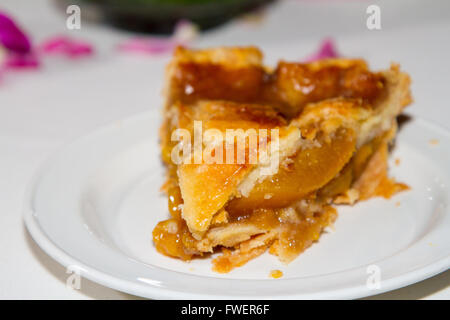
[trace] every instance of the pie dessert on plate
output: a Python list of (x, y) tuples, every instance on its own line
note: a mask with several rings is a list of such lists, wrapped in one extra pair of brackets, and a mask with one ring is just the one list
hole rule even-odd
[[(262, 65), (262, 53), (255, 47), (240, 47), (191, 50), (178, 47), (166, 71), (164, 121), (160, 131), (163, 160), (167, 169), (167, 180), (162, 189), (167, 193), (170, 218), (157, 224), (153, 231), (153, 239), (157, 250), (167, 256), (187, 260), (213, 253), (220, 253), (212, 262), (214, 271), (225, 273), (268, 251), (287, 264), (318, 239), (326, 227), (332, 225), (337, 216), (335, 204), (350, 204), (377, 196), (388, 197), (409, 187), (388, 177), (387, 159), (389, 147), (395, 136), (397, 127), (396, 118), (411, 101), (409, 76), (394, 63), (389, 69), (377, 72), (370, 71), (363, 59), (327, 59), (309, 63), (289, 62), (280, 61), (275, 69)], [(229, 129), (254, 134), (256, 143), (250, 143), (250, 134), (242, 144), (234, 143), (240, 138), (208, 140), (203, 133), (209, 131), (225, 138)], [(173, 139), (178, 128), (190, 134), (184, 144), (182, 161), (174, 161), (174, 150), (180, 151), (180, 139)], [(195, 151), (186, 157), (184, 150), (201, 150), (199, 158)], [(204, 139), (197, 143), (194, 138), (200, 135)]]

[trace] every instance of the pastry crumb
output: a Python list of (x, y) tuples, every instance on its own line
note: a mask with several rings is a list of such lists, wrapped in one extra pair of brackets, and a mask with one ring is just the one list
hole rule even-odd
[(396, 166), (400, 165), (400, 161), (401, 162), (400, 158), (396, 158), (395, 160), (395, 164)]
[(440, 142), (436, 139), (431, 139), (430, 141), (429, 139), (429, 144), (432, 145), (436, 145)]
[(395, 204), (396, 207), (400, 207), (401, 204), (398, 200)]
[(277, 279), (282, 277), (283, 276), (283, 272), (279, 270), (272, 270), (270, 273), (270, 277), (274, 279)]

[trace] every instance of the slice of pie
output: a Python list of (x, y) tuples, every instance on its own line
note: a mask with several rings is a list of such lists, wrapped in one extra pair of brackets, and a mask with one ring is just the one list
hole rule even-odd
[[(158, 251), (172, 257), (188, 260), (219, 251), (223, 253), (213, 260), (213, 269), (218, 272), (228, 272), (267, 251), (278, 256), (281, 261), (288, 263), (318, 239), (325, 228), (332, 225), (337, 216), (334, 204), (350, 204), (376, 196), (388, 197), (408, 187), (387, 177), (388, 148), (396, 133), (396, 118), (411, 101), (409, 75), (400, 71), (399, 65), (392, 65), (387, 71), (371, 72), (364, 61), (359, 59), (329, 59), (310, 63), (280, 62), (275, 69), (262, 65), (262, 54), (257, 48), (221, 48), (202, 50), (190, 50), (179, 47), (166, 71), (164, 122), (160, 130), (163, 161), (167, 168), (167, 181), (162, 189), (168, 194), (168, 204), (171, 218), (157, 224), (153, 232), (153, 240)], [(228, 136), (229, 131), (243, 135)]]

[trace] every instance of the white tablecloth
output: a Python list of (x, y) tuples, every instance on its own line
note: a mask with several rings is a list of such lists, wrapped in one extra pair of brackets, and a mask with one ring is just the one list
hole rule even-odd
[[(71, 31), (66, 29), (64, 12), (57, 10), (52, 0), (1, 0), (0, 9), (12, 14), (31, 35), (37, 43), (50, 36), (65, 33), (93, 42), (97, 51), (95, 57), (75, 62), (59, 58), (46, 58), (42, 70), (6, 74), (0, 85), (0, 298), (7, 299), (125, 299), (133, 297), (82, 279), (81, 290), (68, 289), (65, 284), (68, 276), (65, 269), (46, 255), (31, 239), (23, 224), (21, 210), (24, 190), (34, 171), (45, 158), (63, 144), (104, 124), (150, 108), (159, 109), (161, 80), (167, 56), (153, 57), (120, 54), (115, 48), (118, 42), (131, 36), (125, 32), (83, 22), (81, 30)], [(391, 61), (400, 61), (413, 78), (413, 91), (416, 102), (407, 113), (432, 120), (450, 129), (449, 81), (450, 71), (450, 1), (329, 1), (290, 1), (280, 2), (270, 7), (262, 21), (250, 23), (246, 20), (237, 20), (222, 27), (205, 33), (196, 41), (195, 46), (254, 44), (269, 49), (268, 63), (280, 57), (298, 59), (306, 56), (315, 49), (319, 40), (327, 35), (335, 37), (341, 52), (349, 56), (366, 57), (374, 68), (385, 67)], [(416, 299), (421, 298), (450, 299), (450, 271), (430, 279), (374, 298)], [(381, 8), (382, 30), (370, 31), (365, 26), (367, 5), (377, 2)], [(290, 53), (285, 55), (283, 49), (288, 47)], [(291, 48), (299, 48), (295, 56)]]

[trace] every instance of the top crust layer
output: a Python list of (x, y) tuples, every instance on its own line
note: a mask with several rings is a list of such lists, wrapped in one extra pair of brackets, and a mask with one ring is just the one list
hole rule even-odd
[(361, 98), (371, 103), (378, 97), (384, 86), (384, 80), (381, 74), (370, 72), (365, 62), (360, 59), (330, 59), (309, 63), (293, 63), (281, 61), (274, 70), (262, 65), (262, 54), (258, 49), (251, 47), (244, 48), (221, 48), (202, 50), (188, 50), (180, 47), (176, 50), (172, 62), (167, 66), (165, 91), (166, 99), (166, 106), (178, 101), (190, 104), (200, 100), (224, 100), (243, 103), (268, 104), (282, 113), (288, 118), (292, 118), (298, 115), (306, 104), (336, 97)]

